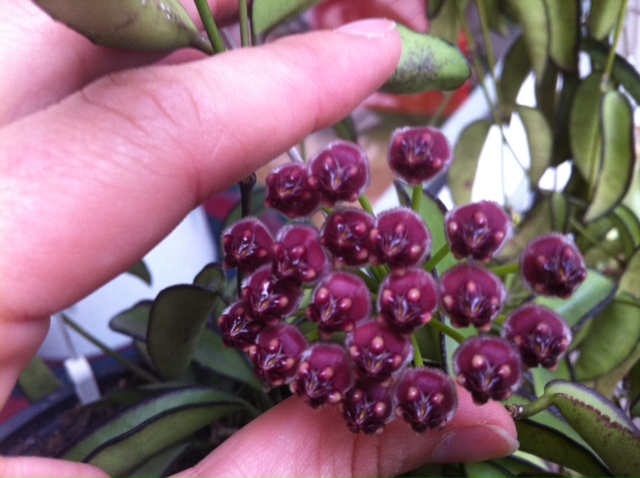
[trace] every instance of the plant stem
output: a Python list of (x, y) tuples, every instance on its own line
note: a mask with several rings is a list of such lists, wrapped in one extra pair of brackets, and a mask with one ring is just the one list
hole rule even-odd
[(220, 53), (227, 51), (214, 19), (207, 0), (194, 0), (200, 17), (203, 23), (203, 25), (215, 52), (216, 53)]
[(424, 265), (425, 271), (430, 273), (445, 256), (450, 252), (450, 248), (448, 244), (449, 243), (445, 243)]
[(287, 152), (288, 155), (292, 162), (300, 162), (304, 163), (305, 161), (296, 147), (291, 147)]
[(418, 212), (420, 207), (421, 201), (424, 193), (422, 184), (415, 186), (412, 189), (412, 199), (411, 206), (412, 210)]
[(546, 409), (552, 405), (551, 399), (546, 395), (542, 395), (534, 401), (527, 404), (507, 405), (507, 409), (512, 417), (517, 420), (526, 419)]
[(426, 324), (443, 333), (459, 343), (461, 343), (466, 339), (463, 335), (439, 320), (433, 319)]
[(604, 92), (608, 86), (608, 85), (616, 54), (617, 46), (621, 35), (627, 11), (628, 0), (623, 0), (617, 22), (613, 43), (609, 52), (602, 78), (601, 88)]
[(371, 204), (368, 199), (365, 195), (361, 195), (359, 198), (359, 202), (363, 210), (367, 212), (372, 215), (374, 215), (374, 212), (372, 207)]
[(423, 367), (424, 365), (423, 359), (415, 334), (411, 334), (411, 340), (413, 347), (413, 360), (415, 367)]
[(251, 37), (249, 29), (248, 7), (247, 0), (239, 0), (239, 19), (241, 39), (241, 47), (251, 47)]
[(497, 81), (495, 73), (495, 60), (488, 22), (486, 17), (485, 0), (477, 0), (477, 6), (481, 27), (482, 34), (485, 45), (488, 66), (489, 68), (489, 73), (496, 87), (497, 101), (498, 105), (502, 104), (500, 90), (497, 86)]
[(106, 354), (120, 363), (129, 370), (134, 373), (139, 377), (149, 383), (158, 383), (159, 381), (156, 377), (131, 361), (127, 359), (96, 338), (69, 317), (62, 313), (62, 318), (65, 324), (69, 326), (84, 338), (102, 350)]
[(498, 276), (505, 276), (511, 274), (515, 274), (519, 272), (520, 268), (519, 263), (511, 263), (503, 265), (491, 267), (489, 270), (493, 273)]

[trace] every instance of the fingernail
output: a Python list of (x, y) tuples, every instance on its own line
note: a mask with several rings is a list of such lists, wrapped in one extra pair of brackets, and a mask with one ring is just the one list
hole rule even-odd
[(472, 462), (506, 456), (516, 451), (520, 443), (509, 433), (505, 429), (492, 425), (485, 425), (455, 430), (443, 437), (432, 453), (430, 461), (436, 463), (465, 462)]
[(384, 37), (385, 36), (396, 28), (395, 22), (385, 19), (363, 19), (340, 26), (335, 31), (363, 37), (371, 39)]

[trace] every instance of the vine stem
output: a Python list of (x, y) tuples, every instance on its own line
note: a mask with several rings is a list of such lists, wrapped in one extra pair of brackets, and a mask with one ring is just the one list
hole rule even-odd
[(489, 270), (496, 275), (502, 277), (511, 274), (515, 274), (519, 272), (520, 268), (519, 263), (512, 263), (503, 265), (491, 267)]
[(604, 92), (608, 86), (616, 54), (617, 47), (620, 38), (627, 12), (628, 0), (623, 0), (620, 11), (614, 36), (613, 44), (611, 46), (603, 74), (602, 79), (601, 88)]
[(462, 334), (456, 331), (456, 330), (437, 319), (433, 319), (426, 324), (442, 333), (443, 333), (451, 338), (460, 344), (466, 339)]
[(249, 25), (248, 8), (247, 0), (239, 0), (239, 18), (241, 41), (241, 47), (251, 47), (251, 37), (249, 29)]
[(415, 366), (418, 367), (423, 367), (424, 365), (423, 358), (415, 334), (411, 334), (411, 340), (413, 347), (413, 361)]
[(425, 271), (430, 273), (445, 256), (450, 252), (450, 248), (448, 244), (449, 243), (445, 243), (424, 265)]
[(158, 383), (159, 381), (156, 377), (112, 349), (101, 341), (96, 338), (69, 317), (62, 313), (62, 318), (63, 322), (74, 330), (84, 338), (99, 348), (107, 355), (111, 357), (142, 379), (149, 383)]
[(200, 17), (208, 37), (213, 47), (215, 53), (221, 53), (227, 51), (214, 19), (207, 0), (194, 0)]
[(528, 418), (538, 413), (543, 411), (553, 404), (551, 400), (547, 395), (543, 395), (532, 402), (525, 404), (511, 404), (506, 406), (509, 413), (514, 419), (519, 420)]
[(424, 192), (422, 184), (415, 186), (412, 189), (411, 207), (414, 212), (419, 212), (420, 207), (422, 198)]

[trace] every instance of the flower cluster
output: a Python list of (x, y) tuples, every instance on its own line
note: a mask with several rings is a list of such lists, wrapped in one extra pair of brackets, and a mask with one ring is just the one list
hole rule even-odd
[[(408, 207), (399, 207), (377, 214), (342, 204), (356, 200), (366, 189), (370, 177), (368, 157), (356, 144), (340, 141), (331, 144), (306, 163), (290, 163), (271, 172), (266, 181), (267, 205), (296, 220), (307, 218), (324, 206), (324, 224), (319, 229), (299, 220), (282, 227), (274, 237), (258, 218), (243, 218), (223, 233), (224, 265), (244, 274), (238, 299), (223, 312), (218, 321), (225, 345), (246, 351), (257, 375), (268, 386), (288, 385), (293, 393), (303, 398), (312, 408), (339, 405), (350, 431), (376, 434), (395, 416), (406, 420), (417, 432), (442, 427), (453, 417), (457, 404), (456, 382), (468, 390), (477, 404), (507, 399), (521, 383), (525, 367), (554, 367), (567, 350), (572, 336), (563, 318), (547, 308), (529, 302), (508, 314), (498, 335), (495, 324), (505, 305), (507, 289), (499, 277), (486, 268), (511, 235), (511, 221), (501, 206), (487, 200), (454, 208), (446, 214), (444, 228), (450, 252), (460, 262), (437, 278), (423, 266), (431, 256), (432, 235), (421, 215)], [(522, 254), (520, 265), (521, 277), (532, 293), (567, 298), (587, 276), (583, 258), (570, 239), (557, 233), (533, 240)], [(439, 130), (431, 128), (401, 128), (392, 135), (388, 155), (390, 170), (410, 185), (417, 186), (446, 171), (452, 160), (451, 146)], [(413, 359), (412, 334), (419, 328), (445, 317), (454, 328), (474, 327), (478, 334), (465, 340), (455, 351), (453, 376)], [(303, 321), (314, 326), (305, 336), (298, 326)]]

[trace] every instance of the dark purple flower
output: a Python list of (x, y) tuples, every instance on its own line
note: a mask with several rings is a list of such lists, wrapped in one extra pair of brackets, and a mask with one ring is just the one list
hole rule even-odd
[(342, 413), (349, 429), (355, 433), (361, 432), (367, 434), (378, 434), (382, 432), (385, 424), (393, 419), (393, 413), (394, 409), (392, 391), (394, 384), (390, 381), (383, 382), (367, 380), (359, 380), (352, 389), (347, 392), (341, 404)]
[(266, 178), (266, 197), (265, 202), (268, 207), (278, 210), (290, 218), (307, 217), (316, 211), (320, 204), (320, 194), (316, 187), (310, 182), (308, 165), (304, 163), (288, 163), (272, 171)]
[(271, 266), (264, 266), (253, 273), (243, 281), (241, 292), (242, 297), (250, 312), (251, 316), (260, 321), (272, 325), (295, 312), (302, 298), (302, 290), (298, 282), (277, 278), (272, 274)]
[(453, 159), (452, 149), (448, 141), (441, 131), (435, 128), (427, 127), (404, 127), (394, 131), (390, 140), (390, 145), (388, 155), (388, 163), (391, 171), (410, 185), (415, 186), (432, 179), (449, 167)]
[(254, 320), (250, 315), (250, 310), (243, 300), (238, 300), (225, 309), (218, 319), (218, 324), (220, 328), (222, 339), (225, 346), (244, 350), (254, 343), (258, 334), (266, 325), (262, 322)]
[(262, 266), (270, 263), (272, 259), (272, 248), (274, 241), (270, 233), (264, 224), (256, 218), (245, 218), (236, 222), (224, 231), (222, 237), (222, 244), (224, 252), (224, 266), (227, 268), (236, 268), (240, 271), (246, 273), (250, 273)]
[(371, 246), (369, 235), (375, 221), (372, 215), (362, 210), (353, 208), (338, 208), (327, 217), (321, 231), (320, 242), (331, 254), (334, 267), (339, 268), (347, 266), (363, 266), (369, 262)]
[(481, 201), (455, 208), (448, 212), (445, 217), (445, 231), (447, 240), (454, 256), (459, 259), (464, 258), (471, 258), (483, 262), (489, 262), (505, 243), (511, 232), (512, 225), (509, 217), (502, 207), (493, 201)]
[(535, 304), (525, 304), (514, 311), (509, 315), (502, 328), (502, 336), (514, 345), (519, 351), (524, 365), (528, 367), (535, 367), (540, 365), (546, 368), (554, 369), (557, 365), (559, 359), (563, 357), (567, 351), (572, 337), (571, 331), (563, 318), (552, 310), (543, 306)]
[(445, 313), (450, 317), (452, 325), (456, 327), (466, 327), (472, 325), (485, 332), (491, 328), (491, 323), (499, 314), (505, 302), (507, 294), (503, 282), (494, 274), (480, 266), (464, 263), (447, 270), (440, 279), (440, 302)]
[(364, 151), (354, 143), (339, 140), (332, 143), (321, 151), (309, 161), (310, 181), (320, 192), (322, 204), (330, 207), (339, 201), (354, 202), (362, 194), (369, 184), (370, 178), (370, 172), (369, 161)]
[(319, 241), (319, 231), (313, 227), (299, 224), (284, 226), (280, 231), (276, 242), (273, 247), (274, 256), (273, 265), (273, 274), (279, 278), (293, 280), (302, 283), (314, 283), (330, 268), (327, 256)]
[(521, 275), (526, 285), (534, 292), (541, 295), (563, 298), (569, 297), (587, 277), (587, 269), (581, 253), (571, 239), (559, 233), (551, 233), (532, 240), (524, 250), (521, 256), (520, 267)]

